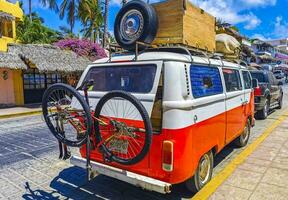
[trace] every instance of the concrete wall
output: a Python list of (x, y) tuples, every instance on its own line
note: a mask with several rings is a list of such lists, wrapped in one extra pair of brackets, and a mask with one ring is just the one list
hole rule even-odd
[[(13, 71), (8, 69), (0, 69), (0, 106), (4, 104), (5, 105), (15, 105), (14, 87), (13, 75)], [(6, 80), (4, 80), (3, 76), (3, 72), (6, 71), (8, 72), (8, 79)]]

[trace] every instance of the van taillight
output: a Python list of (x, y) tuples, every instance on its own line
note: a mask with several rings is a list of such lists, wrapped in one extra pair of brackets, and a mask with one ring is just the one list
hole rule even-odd
[(260, 87), (259, 86), (255, 88), (254, 91), (254, 95), (257, 96), (261, 96), (262, 95), (262, 91)]
[(164, 171), (168, 171), (169, 172), (173, 171), (173, 152), (174, 154), (173, 146), (173, 142), (169, 141), (165, 141), (163, 142), (163, 146), (162, 163), (162, 168)]

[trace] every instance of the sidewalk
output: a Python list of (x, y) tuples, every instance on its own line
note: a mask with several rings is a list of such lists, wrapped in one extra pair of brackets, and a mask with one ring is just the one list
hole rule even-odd
[(0, 111), (0, 119), (7, 118), (23, 116), (38, 114), (41, 114), (42, 110), (42, 109), (40, 105), (32, 105), (30, 106), (19, 107), (5, 108), (1, 108)]
[(287, 114), (281, 118), (266, 131), (260, 139), (253, 144), (254, 142), (244, 150), (242, 154), (239, 154), (238, 161), (236, 157), (234, 164), (233, 162), (221, 173), (219, 177), (215, 177), (211, 184), (208, 184), (200, 194), (195, 196), (198, 199), (207, 198), (206, 194), (213, 194), (208, 198), (212, 200), (234, 199), (245, 200), (245, 199), (258, 200), (275, 200), (288, 199), (288, 123)]

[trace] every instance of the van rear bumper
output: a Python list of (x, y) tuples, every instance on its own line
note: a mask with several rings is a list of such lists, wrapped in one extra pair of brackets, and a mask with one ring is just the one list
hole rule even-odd
[[(93, 161), (91, 161), (92, 172), (97, 174), (101, 174), (120, 180), (141, 188), (151, 191), (153, 191), (164, 194), (169, 193), (171, 192), (172, 184), (168, 183), (155, 179), (141, 175), (117, 168)], [(76, 156), (72, 156), (70, 160), (71, 164), (82, 168), (86, 168), (86, 159), (81, 157)]]

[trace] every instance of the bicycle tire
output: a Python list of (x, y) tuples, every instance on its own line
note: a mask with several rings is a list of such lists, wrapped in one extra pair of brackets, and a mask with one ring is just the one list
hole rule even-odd
[[(100, 116), (101, 111), (106, 102), (113, 98), (121, 98), (126, 100), (133, 104), (136, 107), (140, 114), (144, 122), (146, 132), (145, 143), (142, 150), (141, 151), (138, 155), (131, 159), (125, 159), (115, 156), (105, 145), (101, 145), (101, 149), (104, 151), (103, 153), (109, 156), (111, 160), (117, 163), (124, 165), (133, 165), (139, 162), (144, 159), (144, 158), (148, 153), (150, 149), (152, 141), (152, 125), (148, 114), (145, 108), (141, 102), (135, 97), (129, 93), (128, 93), (124, 91), (112, 91), (103, 96), (99, 101), (96, 107), (94, 115), (97, 118), (101, 117)], [(97, 142), (101, 142), (102, 140), (101, 134), (99, 126), (99, 122), (95, 120), (95, 130), (96, 134)]]
[[(42, 109), (44, 118), (47, 125), (52, 134), (56, 137), (57, 140), (68, 146), (73, 147), (80, 147), (84, 144), (86, 143), (88, 135), (91, 133), (92, 127), (92, 118), (90, 109), (84, 98), (77, 90), (70, 86), (65, 84), (59, 83), (58, 83), (49, 87), (45, 92), (43, 96), (42, 103)], [(47, 106), (49, 95), (53, 93), (53, 91), (57, 91), (58, 90), (66, 90), (70, 92), (79, 102), (86, 114), (87, 119), (86, 126), (86, 131), (83, 137), (80, 139), (76, 141), (72, 141), (68, 140), (64, 137), (58, 132), (56, 130), (51, 121), (48, 117), (48, 106)]]

